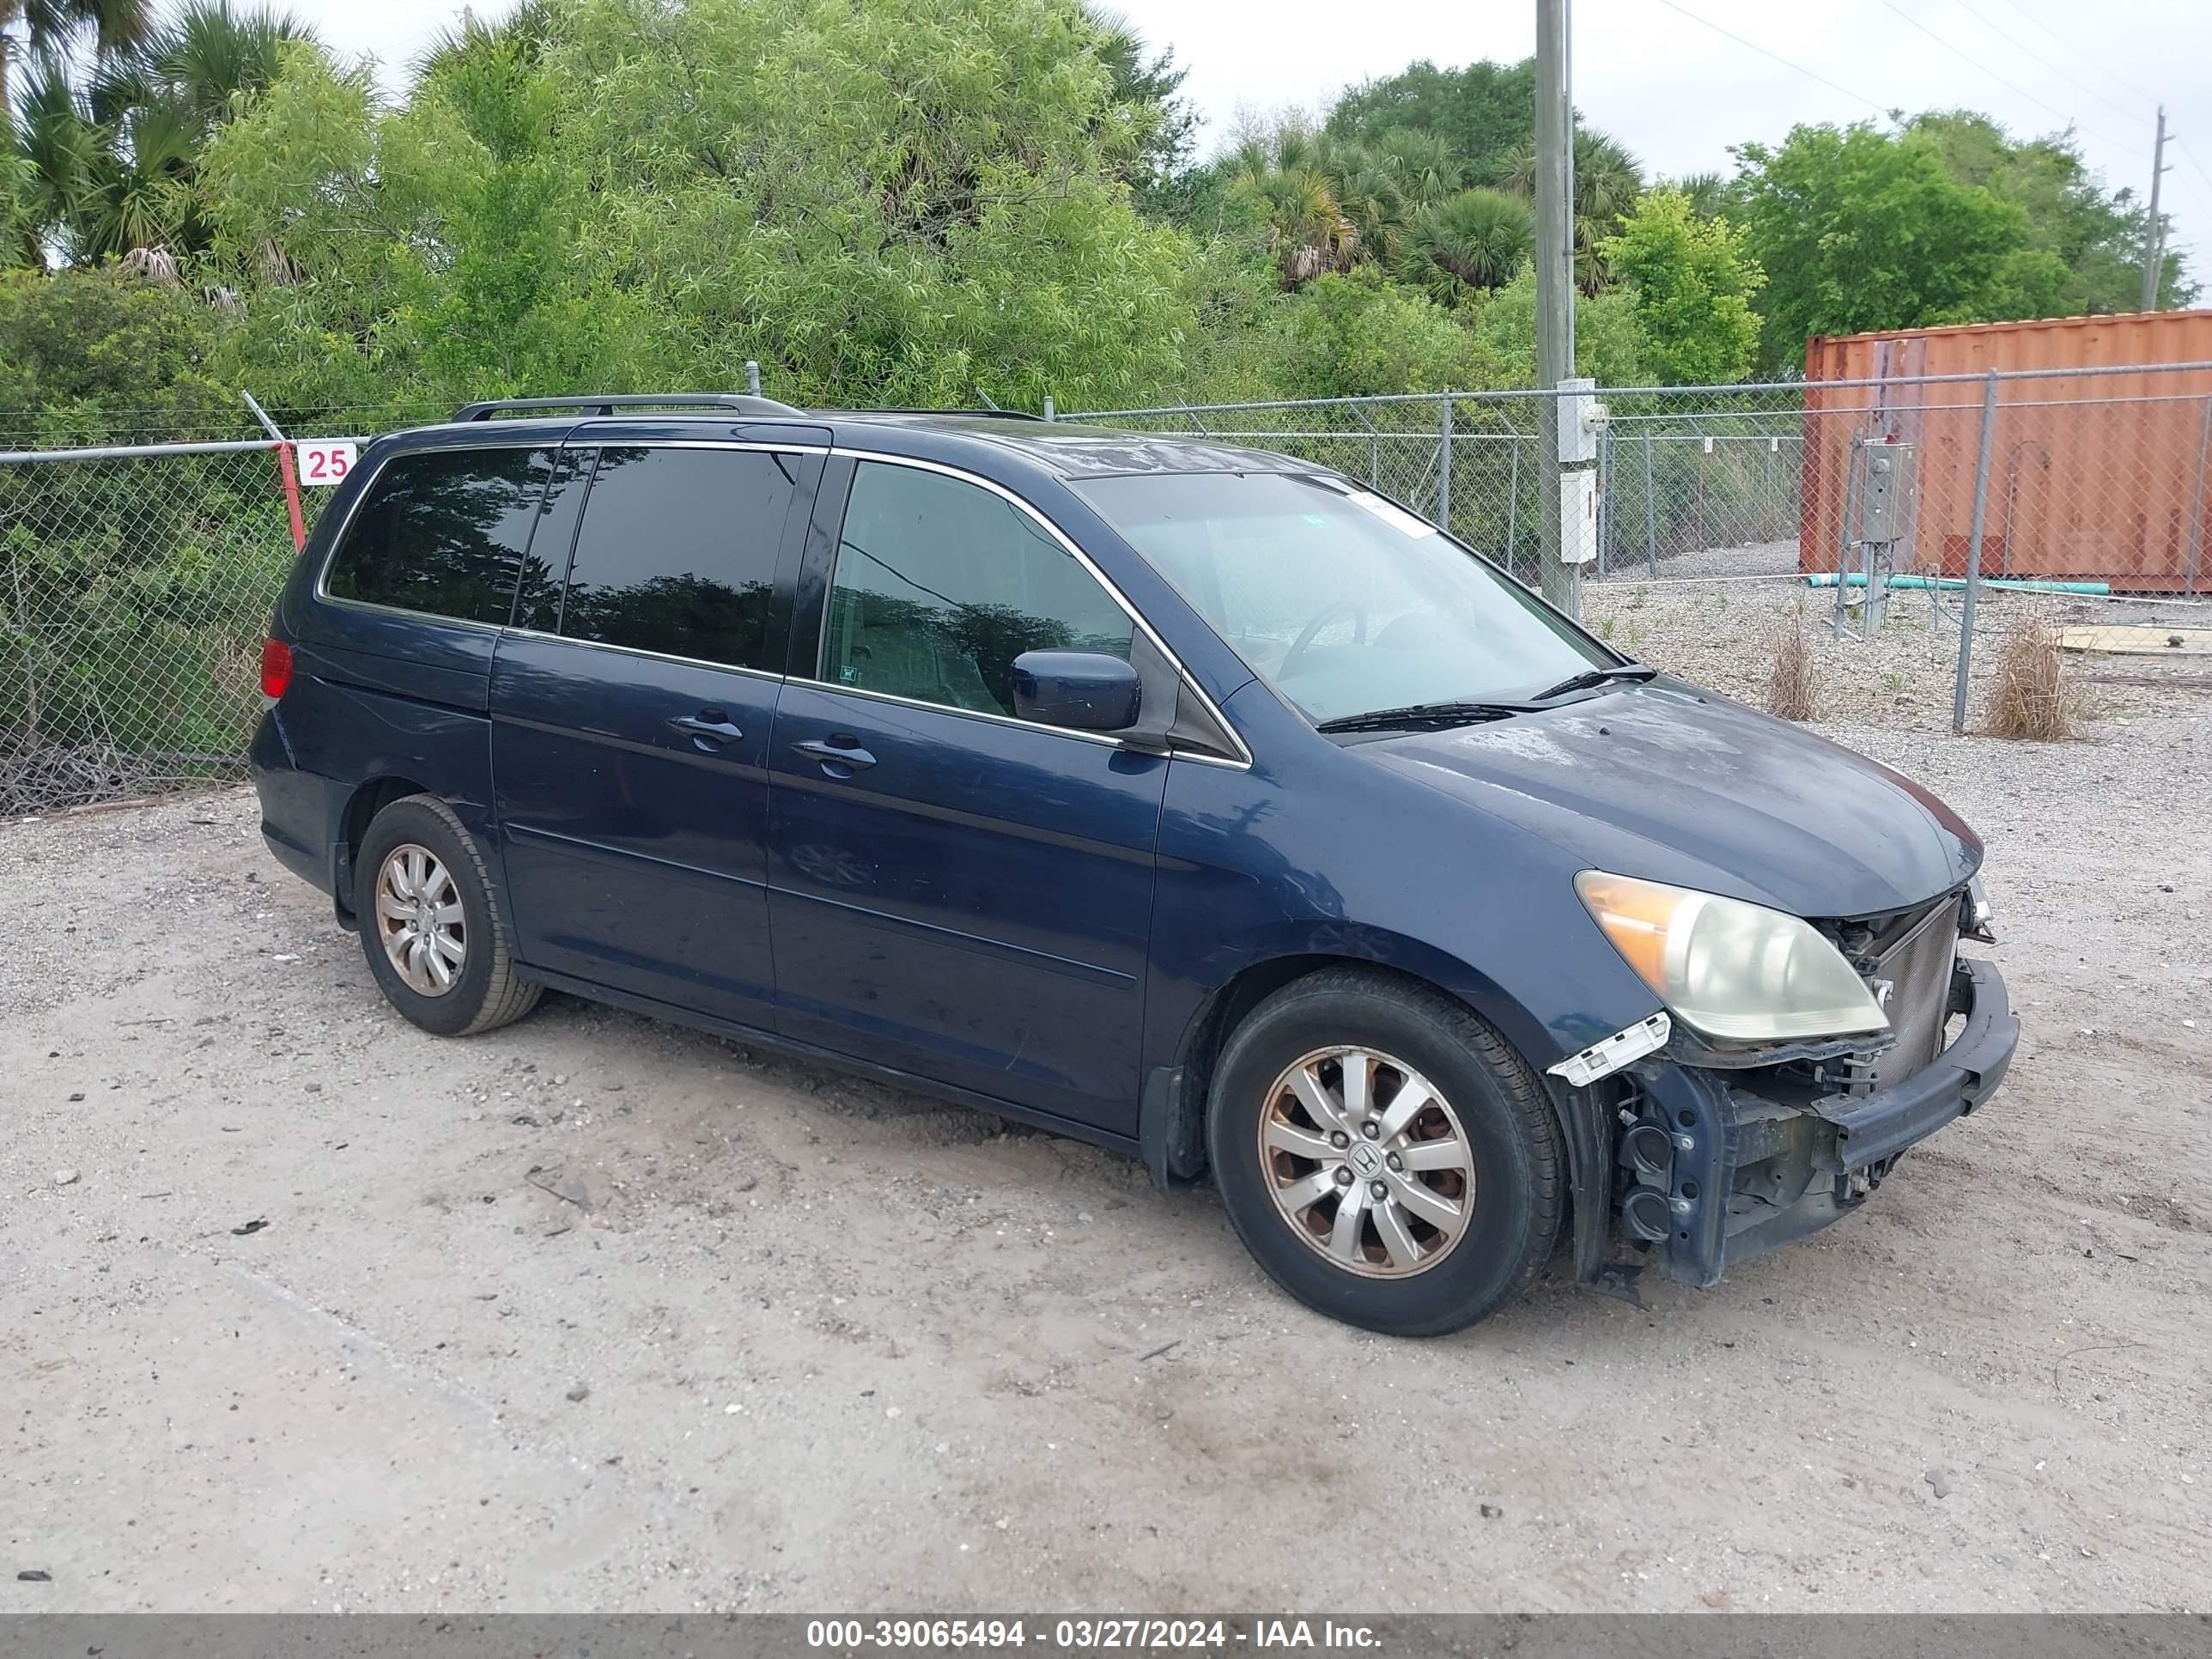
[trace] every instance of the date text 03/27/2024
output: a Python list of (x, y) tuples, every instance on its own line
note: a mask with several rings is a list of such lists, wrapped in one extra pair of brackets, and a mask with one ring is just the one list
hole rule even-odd
[(965, 1649), (986, 1651), (1023, 1649), (1030, 1644), (1070, 1651), (1224, 1649), (1239, 1646), (1266, 1650), (1318, 1649), (1371, 1650), (1381, 1645), (1376, 1632), (1364, 1625), (1303, 1619), (1176, 1620), (1137, 1618), (1058, 1619), (1049, 1623), (1015, 1619), (810, 1620), (806, 1631), (807, 1647), (830, 1650)]

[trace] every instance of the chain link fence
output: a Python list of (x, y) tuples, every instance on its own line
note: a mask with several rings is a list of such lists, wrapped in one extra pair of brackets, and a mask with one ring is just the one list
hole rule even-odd
[[(2029, 629), (2101, 630), (2100, 649), (2168, 656), (2160, 672), (2195, 654), (2193, 629), (2212, 627), (2212, 364), (2164, 365), (1717, 387), (1599, 389), (1609, 416), (1597, 441), (1598, 511), (1591, 559), (1580, 568), (1584, 621), (1621, 647), (1735, 695), (1763, 698), (1784, 635), (1813, 634), (1822, 646), (1823, 715), (1875, 722), (1948, 713), (1955, 731), (1978, 724), (2009, 642)], [(1512, 392), (1101, 411), (1062, 417), (1134, 430), (1207, 438), (1293, 454), (1358, 478), (1441, 524), (1534, 588), (1542, 557), (1542, 401), (1553, 392)]]
[[(1599, 506), (1592, 559), (1581, 570), (1584, 621), (1615, 645), (1733, 695), (1762, 699), (1781, 640), (1810, 636), (1821, 652), (1824, 719), (1976, 725), (2008, 645), (2031, 628), (2100, 629), (2100, 648), (2121, 653), (2090, 678), (2186, 673), (2212, 620), (2212, 364), (1969, 376), (1599, 392), (1610, 416), (1598, 443)], [(230, 441), (0, 452), (0, 817), (242, 777), (265, 619), (294, 554), (276, 443)], [(1281, 451), (1361, 480), (1442, 524), (1534, 587), (1542, 556), (1542, 392), (1506, 392), (1103, 411), (1061, 418)], [(337, 411), (280, 411), (291, 430), (350, 429)], [(309, 524), (328, 491), (301, 492)]]
[(23, 813), (242, 777), (246, 743), (258, 706), (258, 655), (270, 610), (295, 554), (275, 444), (266, 442), (0, 454), (0, 815)]

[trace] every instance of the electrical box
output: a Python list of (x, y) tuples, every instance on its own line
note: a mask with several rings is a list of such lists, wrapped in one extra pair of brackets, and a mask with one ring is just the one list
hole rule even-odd
[(1598, 501), (1597, 474), (1595, 469), (1583, 469), (1564, 473), (1559, 479), (1561, 518), (1560, 559), (1564, 564), (1580, 565), (1595, 561), (1598, 547)]
[(1909, 443), (1883, 442), (1865, 446), (1856, 540), (1866, 543), (1893, 543), (1902, 538), (1905, 532), (1906, 500), (1910, 491), (1914, 447)]
[(1588, 463), (1597, 459), (1599, 439), (1608, 423), (1608, 410), (1594, 398), (1595, 381), (1589, 378), (1565, 380), (1559, 383), (1558, 447), (1559, 459), (1564, 465)]

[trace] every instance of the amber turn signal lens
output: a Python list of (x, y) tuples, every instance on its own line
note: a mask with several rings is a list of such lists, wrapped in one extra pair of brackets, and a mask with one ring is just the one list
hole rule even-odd
[(1667, 990), (1666, 954), (1668, 927), (1684, 896), (1679, 890), (1600, 872), (1589, 872), (1577, 882), (1583, 902), (1616, 949), (1655, 993), (1665, 997)]

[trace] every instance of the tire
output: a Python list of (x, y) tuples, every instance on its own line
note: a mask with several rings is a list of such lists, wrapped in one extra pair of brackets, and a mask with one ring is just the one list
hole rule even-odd
[[(411, 1023), (438, 1036), (471, 1036), (520, 1019), (538, 1004), (543, 988), (521, 977), (514, 961), (511, 939), (480, 849), (446, 801), (418, 793), (393, 802), (377, 813), (364, 836), (355, 865), (355, 913), (368, 966), (389, 1002)], [(445, 944), (425, 939), (419, 951), (408, 941), (424, 933), (426, 921)], [(388, 864), (393, 868), (393, 884), (385, 883)]]
[[(1555, 1125), (1534, 1073), (1492, 1027), (1462, 1005), (1427, 986), (1379, 969), (1326, 969), (1270, 995), (1234, 1030), (1214, 1073), (1207, 1121), (1210, 1164), (1233, 1225), (1256, 1261), (1279, 1286), (1315, 1311), (1386, 1335), (1425, 1336), (1449, 1333), (1482, 1320), (1528, 1285), (1553, 1251), (1561, 1222), (1563, 1156)], [(1394, 1106), (1412, 1115), (1392, 1133)], [(1361, 1129), (1369, 1121), (1382, 1132), (1370, 1140)]]

